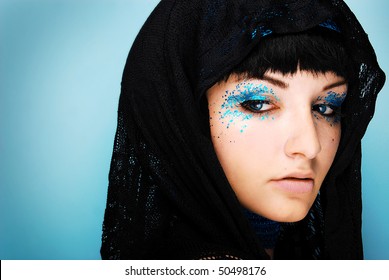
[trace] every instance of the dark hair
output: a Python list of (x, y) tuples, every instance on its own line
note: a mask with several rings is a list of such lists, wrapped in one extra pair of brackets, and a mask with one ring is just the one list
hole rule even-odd
[(351, 61), (342, 43), (341, 35), (337, 32), (320, 27), (317, 27), (302, 33), (297, 33), (265, 36), (243, 61), (234, 68), (229, 74), (224, 77), (225, 81), (232, 74), (237, 74), (244, 78), (262, 78), (265, 72), (269, 71), (274, 72), (280, 72), (283, 74), (294, 74), (299, 70), (317, 73), (333, 72), (349, 81), (352, 80)]

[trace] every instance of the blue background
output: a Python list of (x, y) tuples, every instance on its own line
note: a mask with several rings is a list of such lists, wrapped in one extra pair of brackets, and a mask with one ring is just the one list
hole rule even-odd
[[(116, 116), (122, 71), (129, 50), (134, 38), (147, 17), (158, 2), (157, 0), (29, 0), (1, 0), (0, 9), (0, 259), (99, 259), (101, 228), (105, 206), (109, 167), (116, 125)], [(380, 94), (375, 116), (363, 141), (363, 236), (366, 259), (389, 259), (389, 187), (388, 157), (389, 127), (386, 123), (389, 118), (389, 93), (387, 85)], [(389, 72), (388, 38), (387, 34), (389, 1), (372, 1), (348, 0), (347, 2), (360, 20), (370, 37), (384, 71)]]

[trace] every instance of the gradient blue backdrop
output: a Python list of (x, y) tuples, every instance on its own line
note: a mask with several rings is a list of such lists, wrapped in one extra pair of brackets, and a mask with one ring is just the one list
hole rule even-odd
[[(0, 259), (99, 259), (101, 227), (105, 206), (109, 167), (116, 124), (116, 116), (122, 71), (130, 47), (141, 26), (158, 1), (154, 0), (0, 0)], [(387, 85), (379, 95), (376, 114), (363, 141), (363, 235), (366, 259), (389, 259), (389, 192), (388, 151), (389, 135), (388, 118), (389, 93)], [(387, 36), (389, 1), (348, 0), (347, 2), (357, 15), (369, 35), (384, 70), (389, 74), (389, 42)]]

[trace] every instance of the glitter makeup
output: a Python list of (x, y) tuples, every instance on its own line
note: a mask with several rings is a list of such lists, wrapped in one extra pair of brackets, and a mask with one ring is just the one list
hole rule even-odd
[(321, 113), (317, 111), (314, 113), (315, 116), (318, 120), (319, 115), (321, 116), (332, 125), (339, 123), (341, 119), (341, 115), (340, 110), (343, 103), (346, 97), (347, 93), (345, 92), (341, 93), (337, 93), (333, 91), (329, 91), (325, 96), (318, 96), (317, 101), (321, 103), (313, 105), (313, 107), (320, 107), (318, 106), (329, 107), (332, 111), (333, 109), (333, 113), (327, 115), (323, 113)]
[[(258, 108), (258, 112), (256, 113), (254, 108), (251, 110), (254, 112), (244, 111), (238, 107), (245, 107), (241, 105), (247, 102), (252, 102), (262, 107), (265, 103), (265, 105), (270, 104), (272, 99), (279, 101), (278, 97), (275, 94), (272, 89), (262, 84), (256, 84), (249, 82), (244, 81), (238, 84), (237, 84), (235, 89), (231, 91), (226, 91), (223, 97), (224, 101), (219, 112), (219, 120), (229, 128), (238, 119), (242, 121), (250, 120), (256, 118), (260, 120), (264, 120), (269, 118), (267, 111), (261, 112), (260, 109), (262, 108)], [(243, 124), (240, 130), (241, 133), (247, 128), (247, 124)]]

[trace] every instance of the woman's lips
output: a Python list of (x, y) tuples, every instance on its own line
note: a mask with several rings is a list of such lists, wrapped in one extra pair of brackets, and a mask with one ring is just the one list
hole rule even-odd
[(273, 183), (275, 187), (287, 192), (294, 193), (307, 193), (312, 191), (314, 186), (314, 180), (312, 179), (307, 178), (303, 179), (299, 178), (283, 178), (285, 179), (276, 180), (272, 180), (272, 185)]

